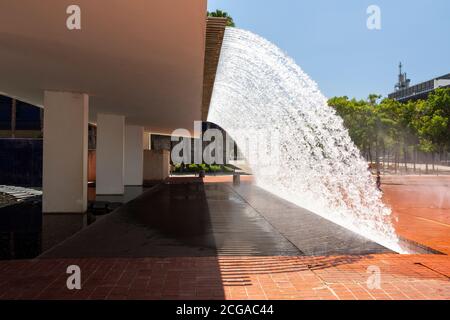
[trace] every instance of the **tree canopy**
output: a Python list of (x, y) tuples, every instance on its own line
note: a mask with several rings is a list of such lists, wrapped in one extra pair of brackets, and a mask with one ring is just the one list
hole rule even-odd
[(363, 155), (370, 161), (379, 164), (380, 157), (386, 157), (386, 152), (393, 154), (396, 160), (403, 156), (405, 162), (414, 157), (414, 152), (419, 151), (432, 156), (434, 161), (435, 154), (442, 154), (450, 152), (450, 88), (440, 88), (431, 93), (426, 100), (419, 100), (402, 103), (388, 99), (380, 100), (380, 96), (372, 94), (365, 100), (350, 99), (346, 97), (335, 97), (329, 100), (328, 104), (335, 109), (342, 118), (354, 143), (359, 147)]
[(227, 26), (230, 27), (235, 27), (235, 24), (233, 19), (227, 12), (217, 9), (216, 11), (212, 12), (208, 12), (207, 15), (211, 17), (218, 17), (227, 18)]

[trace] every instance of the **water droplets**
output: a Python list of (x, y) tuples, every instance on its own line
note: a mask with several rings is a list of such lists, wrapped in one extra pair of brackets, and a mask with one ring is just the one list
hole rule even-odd
[[(398, 252), (403, 252), (398, 243), (398, 239), (391, 222), (391, 211), (381, 202), (381, 194), (377, 189), (367, 168), (367, 164), (361, 157), (358, 150), (351, 140), (341, 118), (327, 104), (327, 100), (320, 92), (316, 83), (307, 76), (296, 63), (278, 48), (266, 40), (250, 32), (234, 28), (227, 28), (225, 35), (208, 120), (221, 126), (233, 137), (251, 166), (257, 185), (285, 199), (314, 212), (334, 222)], [(257, 148), (248, 148), (249, 144), (261, 144), (256, 133), (262, 130), (276, 136), (278, 152), (269, 152), (264, 154), (264, 161), (260, 161), (258, 155), (253, 154)]]

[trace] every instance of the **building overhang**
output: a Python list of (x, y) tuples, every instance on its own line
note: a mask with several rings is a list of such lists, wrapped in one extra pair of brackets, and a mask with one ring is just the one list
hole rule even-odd
[(144, 126), (147, 131), (168, 134), (179, 128), (192, 128), (194, 121), (201, 120), (203, 100), (207, 1), (163, 0), (154, 1), (142, 0), (125, 1), (117, 0), (79, 0), (75, 2), (81, 9), (81, 30), (70, 30), (66, 27), (67, 9), (74, 2), (67, 0), (47, 0), (43, 1), (27, 0), (5, 0), (0, 2), (0, 93), (44, 108), (44, 90), (88, 93), (90, 97), (90, 121), (95, 122), (97, 113), (108, 113), (125, 115), (128, 124)]
[(227, 18), (222, 18), (208, 17), (207, 20), (206, 36), (205, 49), (204, 76), (203, 90), (202, 109), (201, 109), (203, 121), (207, 121), (209, 109), (215, 81), (223, 40), (227, 23)]

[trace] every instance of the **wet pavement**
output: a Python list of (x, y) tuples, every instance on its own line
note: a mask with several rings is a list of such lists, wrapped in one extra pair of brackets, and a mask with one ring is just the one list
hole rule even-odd
[(380, 253), (389, 253), (391, 251), (378, 244), (327, 220), (309, 211), (273, 195), (270, 193), (249, 183), (245, 183), (237, 187), (233, 186), (233, 190), (258, 212), (262, 216), (273, 225), (275, 229), (285, 237), (307, 256), (351, 255), (362, 255)]
[(131, 201), (143, 194), (149, 188), (130, 186), (126, 186), (124, 195), (112, 196), (102, 196), (96, 195), (96, 191), (95, 187), (91, 185), (88, 189), (88, 193), (89, 205), (88, 209), (91, 215), (87, 214), (69, 213), (43, 213), (42, 230), (42, 250), (44, 252), (74, 235), (88, 226), (92, 222), (88, 219), (92, 219), (92, 214), (96, 216), (96, 220), (103, 219), (102, 215), (112, 211), (126, 203)]
[(235, 187), (226, 183), (205, 184), (199, 179), (176, 179), (171, 182), (154, 187), (139, 197), (45, 253), (40, 258), (76, 258), (99, 257), (111, 258), (176, 257), (253, 256), (290, 256), (347, 254), (354, 255), (390, 252), (385, 248), (266, 192), (248, 183)]
[(405, 238), (445, 254), (450, 254), (450, 176), (388, 176), (383, 178), (383, 183), (384, 201), (393, 209), (394, 225), (398, 234)]
[[(223, 177), (207, 177), (205, 184), (167, 185), (153, 189), (79, 233), (41, 258), (0, 262), (0, 299), (112, 299), (181, 299), (185, 300), (226, 299), (238, 300), (281, 299), (397, 300), (450, 299), (450, 258), (446, 255), (403, 255), (393, 254), (302, 256), (317, 252), (345, 251), (340, 241), (350, 246), (348, 250), (354, 253), (361, 247), (377, 251), (379, 247), (339, 228), (306, 211), (245, 183), (236, 187)], [(443, 224), (448, 220), (436, 210), (432, 210), (422, 219), (417, 219), (408, 232), (426, 238), (430, 231), (426, 226), (431, 220)], [(82, 290), (67, 290), (67, 268), (71, 265), (78, 265), (82, 271)], [(250, 249), (264, 252), (297, 251), (299, 256), (254, 256), (223, 254), (231, 249), (244, 252)], [(374, 266), (381, 271), (380, 286), (373, 288), (367, 284)], [(441, 241), (448, 243), (448, 233), (441, 233)], [(429, 205), (423, 198), (413, 206)], [(251, 246), (238, 246), (245, 241), (251, 241)], [(386, 196), (396, 195), (386, 188)], [(273, 247), (273, 240), (279, 241), (279, 247)], [(410, 203), (400, 203), (402, 210)], [(151, 257), (159, 253), (164, 257)], [(440, 244), (434, 239), (432, 245)], [(339, 241), (330, 244), (333, 238)], [(414, 193), (414, 201), (419, 201)], [(58, 259), (65, 256), (70, 259)]]
[(125, 186), (124, 191), (125, 191), (123, 195), (97, 195), (95, 186), (91, 185), (88, 189), (88, 198), (89, 202), (98, 202), (117, 203), (124, 204), (131, 201), (135, 199), (149, 189), (149, 187), (137, 186)]

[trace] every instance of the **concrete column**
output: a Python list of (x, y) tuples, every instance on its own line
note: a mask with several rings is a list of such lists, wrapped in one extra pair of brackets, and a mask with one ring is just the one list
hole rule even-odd
[(154, 150), (144, 150), (144, 181), (160, 181), (165, 179), (169, 177), (170, 173), (170, 152), (166, 150), (160, 150), (162, 151)]
[(139, 186), (143, 185), (143, 157), (144, 143), (143, 139), (144, 133), (143, 127), (137, 126), (126, 126), (125, 131), (125, 186)]
[(97, 119), (97, 135), (96, 168), (97, 172), (96, 177), (96, 193), (99, 195), (120, 195), (124, 194), (124, 165), (125, 159), (124, 155), (125, 139), (125, 117), (120, 115), (102, 114), (98, 114)]
[(144, 150), (150, 150), (151, 148), (151, 134), (148, 132), (144, 132), (143, 135), (143, 142), (144, 142), (143, 146)]
[(44, 119), (43, 166), (43, 213), (84, 213), (87, 209), (87, 182), (88, 138), (88, 121), (89, 97), (85, 94), (46, 91), (44, 97), (45, 114)]

